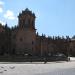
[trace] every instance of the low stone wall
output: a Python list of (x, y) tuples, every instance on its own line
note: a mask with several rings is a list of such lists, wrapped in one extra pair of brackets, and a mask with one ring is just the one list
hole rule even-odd
[(67, 61), (69, 59), (67, 57), (63, 58), (64, 57), (31, 57), (19, 56), (0, 56), (0, 62), (44, 62), (57, 61)]

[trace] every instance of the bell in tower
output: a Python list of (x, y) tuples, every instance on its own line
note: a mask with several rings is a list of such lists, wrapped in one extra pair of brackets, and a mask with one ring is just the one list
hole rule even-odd
[(22, 28), (28, 28), (35, 29), (35, 14), (31, 12), (33, 11), (30, 11), (27, 7), (24, 12), (23, 10), (22, 13), (20, 13), (18, 17), (19, 21), (19, 27)]

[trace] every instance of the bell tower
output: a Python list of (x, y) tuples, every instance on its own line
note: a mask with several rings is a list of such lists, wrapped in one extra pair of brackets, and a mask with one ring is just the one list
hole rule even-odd
[(20, 28), (24, 28), (35, 29), (35, 14), (31, 12), (33, 11), (30, 11), (27, 7), (24, 12), (23, 10), (22, 13), (20, 13), (18, 17), (19, 21), (18, 23)]
[(33, 55), (35, 51), (36, 39), (36, 35), (35, 22), (35, 14), (31, 12), (33, 11), (31, 11), (27, 8), (23, 11), (21, 11), (23, 12), (19, 14), (18, 19), (18, 28), (16, 32), (16, 53), (19, 54), (29, 54)]

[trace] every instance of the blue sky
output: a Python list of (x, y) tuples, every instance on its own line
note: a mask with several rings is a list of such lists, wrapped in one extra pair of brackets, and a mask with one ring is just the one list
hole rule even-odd
[(4, 24), (5, 23), (9, 24), (7, 25), (11, 27), (11, 26), (18, 25), (18, 22), (17, 17), (20, 12), (26, 8), (28, 8), (34, 12), (36, 16), (36, 25), (37, 33), (38, 31), (40, 35), (43, 33), (50, 36), (59, 36), (57, 35), (62, 36), (62, 35), (64, 36), (69, 35), (70, 37), (74, 35), (75, 35), (75, 0), (0, 0), (0, 22)]

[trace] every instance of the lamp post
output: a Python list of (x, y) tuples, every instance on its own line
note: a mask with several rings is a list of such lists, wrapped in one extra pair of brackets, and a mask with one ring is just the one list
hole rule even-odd
[(67, 53), (68, 61), (70, 61), (70, 55), (69, 51), (71, 50), (69, 48), (70, 44), (69, 46), (70, 42), (70, 38), (68, 36), (67, 41)]

